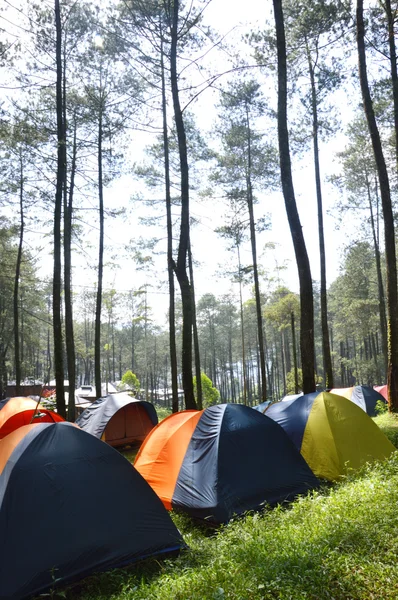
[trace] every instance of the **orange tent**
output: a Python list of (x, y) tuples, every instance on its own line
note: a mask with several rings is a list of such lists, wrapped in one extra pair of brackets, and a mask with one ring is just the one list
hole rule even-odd
[(34, 399), (23, 397), (15, 397), (8, 401), (0, 412), (0, 439), (22, 426), (31, 424), (44, 423), (50, 423), (64, 421), (62, 417), (52, 411), (42, 408)]
[(301, 455), (282, 428), (271, 419), (247, 406), (236, 404), (220, 404), (198, 411), (185, 411), (172, 414), (150, 431), (143, 443), (135, 461), (134, 466), (156, 493), (166, 508), (183, 511), (193, 517), (214, 525), (226, 522), (236, 515), (261, 508), (266, 504), (274, 505), (278, 503), (291, 500), (298, 495), (318, 487), (319, 483)]

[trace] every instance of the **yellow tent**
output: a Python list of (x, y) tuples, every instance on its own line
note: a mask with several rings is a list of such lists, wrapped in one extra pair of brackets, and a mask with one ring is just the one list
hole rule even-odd
[(346, 474), (349, 469), (357, 469), (366, 463), (387, 458), (394, 452), (395, 448), (385, 435), (366, 413), (354, 403), (341, 396), (325, 392), (304, 395), (292, 401), (274, 404), (267, 411), (267, 415), (280, 423), (293, 440), (313, 472), (319, 477), (333, 481)]

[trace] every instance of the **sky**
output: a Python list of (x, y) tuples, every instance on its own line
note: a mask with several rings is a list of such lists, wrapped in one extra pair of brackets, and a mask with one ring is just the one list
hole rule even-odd
[[(213, 230), (223, 222), (225, 206), (214, 201), (199, 203), (193, 200), (191, 204), (192, 215), (201, 221), (191, 230), (193, 254), (196, 261), (194, 276), (197, 299), (207, 293), (233, 295), (238, 301), (238, 290), (236, 284), (232, 285), (228, 277), (222, 276), (222, 266), (232, 262), (234, 257), (226, 251), (225, 244)], [(260, 268), (272, 272), (276, 267), (281, 269), (282, 282), (294, 291), (299, 291), (297, 270), (282, 192), (259, 195), (259, 202), (255, 209), (255, 214), (266, 213), (270, 215), (272, 224), (271, 230), (260, 234), (257, 239)], [(298, 208), (311, 265), (313, 280), (319, 280), (319, 249), (315, 186), (315, 180), (312, 162), (312, 152), (308, 151), (303, 160), (293, 159), (295, 192)], [(235, 41), (237, 49), (241, 46), (240, 37), (247, 29), (246, 23), (261, 25), (268, 17), (272, 18), (271, 3), (247, 0), (243, 3), (236, 0), (212, 0), (206, 11), (207, 21), (213, 23), (214, 28), (226, 37), (227, 42)], [(151, 270), (142, 272), (136, 270), (130, 258), (120, 262), (120, 269), (107, 272), (107, 282), (121, 291), (148, 284), (148, 300), (152, 308), (154, 321), (164, 325), (168, 306), (165, 255), (156, 258), (157, 267), (163, 272), (160, 278)], [(329, 213), (336, 198), (336, 190), (324, 180), (324, 217), (328, 283), (332, 282), (338, 275), (344, 248), (350, 235), (349, 223), (340, 231), (336, 229), (336, 221)], [(126, 245), (125, 239), (146, 234), (133, 214), (138, 210), (134, 205), (127, 223), (108, 223), (106, 229), (108, 242), (116, 248)], [(333, 155), (344, 147), (345, 138), (342, 130), (328, 143), (320, 143), (320, 157), (323, 179), (339, 169)], [(214, 104), (214, 93), (208, 89), (198, 99), (194, 108), (199, 127), (211, 132), (217, 114)], [(137, 189), (137, 184), (124, 177), (107, 192), (108, 201), (112, 202), (112, 197), (128, 204), (132, 191)], [(248, 244), (242, 254), (242, 264), (252, 264), (251, 252)], [(217, 64), (216, 72), (221, 72), (220, 53), (214, 53), (214, 60)], [(263, 250), (268, 243), (275, 243), (275, 250)], [(80, 274), (85, 282), (89, 274), (83, 270)], [(245, 292), (246, 299), (250, 293), (250, 285)], [(342, 106), (347, 102), (343, 94), (341, 101)], [(346, 120), (350, 119), (350, 112), (346, 109)], [(209, 62), (211, 70), (212, 60), (210, 55)], [(230, 67), (226, 61), (225, 68)]]
[[(105, 229), (106, 245), (104, 283), (105, 287), (126, 291), (147, 285), (148, 301), (152, 308), (154, 321), (165, 325), (168, 306), (168, 292), (166, 282), (166, 259), (164, 255), (155, 256), (155, 268), (139, 271), (125, 249), (131, 241), (149, 235), (138, 220), (146, 210), (131, 203), (131, 196), (138, 191), (143, 191), (142, 185), (128, 176), (123, 176), (105, 191), (105, 204), (107, 208), (126, 207), (126, 216), (115, 220), (107, 219)], [(196, 262), (194, 275), (197, 299), (207, 293), (232, 295), (238, 300), (238, 291), (222, 273), (222, 265), (230, 264), (234, 257), (225, 250), (225, 244), (213, 230), (223, 222), (225, 207), (214, 200), (199, 203), (193, 198), (191, 206), (192, 214), (200, 222), (192, 230), (192, 250)], [(298, 280), (293, 248), (283, 198), (281, 191), (267, 194), (259, 194), (259, 202), (255, 209), (255, 215), (267, 213), (271, 218), (272, 226), (270, 230), (259, 235), (257, 239), (260, 266), (271, 273), (277, 267), (285, 269), (281, 275), (283, 282), (294, 291), (298, 291)], [(269, 19), (273, 18), (272, 1), (246, 0), (212, 0), (206, 10), (205, 19), (238, 52), (244, 52), (240, 36), (255, 26), (261, 27)], [(319, 280), (318, 230), (314, 175), (312, 164), (312, 153), (308, 151), (303, 160), (293, 159), (295, 189), (298, 208), (309, 255), (313, 280)], [(336, 192), (331, 185), (324, 182), (324, 220), (328, 283), (337, 277), (344, 248), (350, 236), (350, 225), (355, 232), (355, 224), (346, 223), (341, 231), (336, 230), (336, 222), (329, 213), (336, 198)], [(82, 252), (74, 257), (74, 286), (77, 292), (85, 287), (96, 289), (96, 272), (91, 263), (95, 263), (98, 228), (94, 218)], [(199, 128), (212, 132), (217, 114), (215, 103), (215, 92), (209, 89), (201, 94), (193, 107)], [(339, 169), (333, 157), (336, 152), (344, 148), (343, 125), (341, 131), (331, 142), (321, 144), (320, 160), (323, 178)], [(212, 51), (206, 58), (208, 72), (220, 72), (229, 68), (227, 52)], [(43, 278), (51, 274), (52, 268), (49, 240), (42, 255), (40, 274)], [(146, 134), (135, 134), (134, 147), (141, 150), (132, 155), (132, 160), (139, 162), (144, 145), (149, 141)], [(116, 253), (125, 254), (124, 258), (118, 258), (118, 268), (110, 268), (111, 256)], [(242, 262), (248, 264), (252, 263), (249, 245), (243, 251)], [(275, 250), (263, 250), (269, 242), (275, 244)], [(351, 112), (347, 109), (342, 116), (349, 121)], [(271, 96), (276, 100), (276, 90), (267, 90)], [(348, 104), (343, 94), (339, 105)], [(246, 297), (251, 292), (248, 286)]]

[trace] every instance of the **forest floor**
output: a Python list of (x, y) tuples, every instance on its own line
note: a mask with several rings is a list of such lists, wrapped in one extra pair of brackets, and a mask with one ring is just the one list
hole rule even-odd
[[(209, 531), (194, 524), (190, 519), (171, 513), (188, 546), (178, 557), (160, 561), (153, 559), (127, 569), (120, 569), (92, 576), (74, 586), (61, 591), (62, 596), (68, 600), (220, 600), (263, 600), (268, 599), (299, 600), (398, 599), (398, 455), (398, 451), (387, 461), (364, 467), (360, 472), (353, 473), (337, 484), (328, 485), (286, 506), (247, 515), (215, 531)], [(375, 419), (394, 444), (398, 447), (398, 416), (385, 414)], [(50, 596), (57, 599), (59, 593), (55, 591)]]

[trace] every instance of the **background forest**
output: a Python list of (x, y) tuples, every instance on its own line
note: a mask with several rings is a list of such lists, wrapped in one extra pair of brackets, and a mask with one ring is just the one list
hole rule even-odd
[[(381, 384), (394, 379), (397, 329), (394, 220), (397, 195), (398, 84), (395, 49), (396, 4), (387, 0), (353, 4), (345, 0), (283, 0), (284, 39), (281, 35), (280, 1), (268, 2), (261, 21), (247, 10), (245, 26), (225, 29), (213, 8), (222, 0), (184, 2), (168, 0), (125, 0), (94, 5), (83, 1), (6, 1), (0, 13), (0, 58), (2, 89), (0, 128), (0, 396), (5, 396), (7, 382), (56, 382), (58, 411), (65, 412), (64, 379), (68, 379), (71, 399), (75, 385), (93, 383), (99, 392), (103, 381), (119, 381), (128, 369), (137, 375), (145, 396), (179, 410), (178, 389), (184, 391), (185, 407), (194, 408), (216, 400), (207, 377), (219, 391), (219, 401), (253, 404), (297, 392), (359, 384)], [(293, 243), (275, 219), (274, 208), (286, 209)], [(287, 125), (283, 127), (283, 56), (286, 60)], [(337, 258), (341, 260), (337, 277), (328, 281), (326, 268)], [(298, 267), (299, 281), (289, 273), (284, 247)], [(302, 230), (300, 216), (316, 225)], [(327, 244), (337, 228), (339, 245)], [(295, 203), (293, 180), (300, 191)], [(234, 20), (232, 3), (227, 21)], [(364, 83), (364, 55), (368, 88)], [(120, 190), (128, 189), (128, 202)]]

